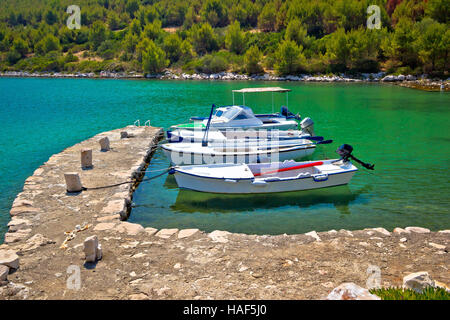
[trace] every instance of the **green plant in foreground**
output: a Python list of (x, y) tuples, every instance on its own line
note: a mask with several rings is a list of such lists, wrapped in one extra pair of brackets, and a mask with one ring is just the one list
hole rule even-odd
[(423, 290), (421, 294), (411, 289), (408, 289), (392, 287), (391, 288), (371, 289), (368, 291), (371, 293), (378, 296), (383, 300), (450, 300), (450, 294), (446, 290), (442, 288), (438, 288), (428, 287)]

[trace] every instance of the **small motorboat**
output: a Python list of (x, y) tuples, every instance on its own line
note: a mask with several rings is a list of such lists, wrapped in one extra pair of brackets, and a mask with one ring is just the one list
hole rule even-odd
[(312, 161), (301, 162), (289, 161), (271, 163), (233, 164), (215, 164), (174, 167), (172, 171), (179, 187), (202, 192), (236, 194), (263, 193), (269, 193), (293, 191), (307, 190), (342, 185), (347, 184), (358, 169), (349, 162), (336, 159), (332, 160)]
[[(207, 137), (207, 142), (225, 142), (238, 139), (246, 139), (247, 141), (264, 140), (283, 140), (310, 139), (316, 141), (324, 140), (322, 137), (315, 137), (310, 133), (313, 133), (313, 121), (309, 118), (305, 118), (301, 123), (302, 130), (295, 130), (291, 129), (287, 130), (256, 130), (250, 129), (246, 130), (238, 129), (219, 130), (210, 128)], [(166, 131), (168, 141), (172, 143), (177, 142), (200, 142), (204, 141), (205, 135), (205, 130), (187, 130), (178, 128), (178, 129)]]
[(277, 141), (273, 142), (269, 141), (263, 141), (255, 143), (224, 144), (222, 143), (209, 143), (204, 145), (201, 143), (174, 143), (164, 144), (161, 146), (167, 156), (170, 160), (171, 164), (178, 165), (206, 164), (219, 163), (252, 163), (282, 161), (292, 159), (299, 159), (311, 155), (316, 148), (316, 144), (331, 143), (331, 140), (314, 143), (308, 140), (300, 139), (294, 144), (287, 143), (284, 145)]
[[(259, 88), (247, 88), (236, 90), (232, 90), (233, 98), (233, 104), (230, 106), (223, 106), (218, 108), (211, 118), (210, 130), (242, 129), (271, 130), (277, 129), (280, 130), (286, 130), (298, 128), (298, 123), (301, 119), (301, 117), (290, 112), (288, 108), (288, 93), (292, 90), (278, 87), (261, 87)], [(266, 114), (254, 114), (252, 109), (245, 105), (245, 93), (266, 93), (268, 92), (272, 94), (272, 113)], [(180, 129), (185, 130), (206, 130), (208, 119), (207, 117), (190, 117), (190, 123), (176, 125), (171, 127), (172, 130)], [(274, 93), (286, 93), (286, 106), (281, 106), (280, 113), (274, 113)], [(242, 105), (235, 104), (235, 93), (242, 93)], [(309, 120), (303, 123), (306, 125), (310, 119)]]
[(359, 169), (351, 163), (350, 159), (354, 160), (368, 169), (373, 170), (375, 166), (362, 162), (351, 154), (353, 148), (345, 143), (338, 148), (337, 152), (341, 157), (340, 159), (297, 162), (290, 160), (281, 162), (242, 164), (216, 164), (185, 166), (177, 166), (170, 169), (169, 173), (173, 174), (179, 187), (202, 192), (232, 194), (272, 193), (307, 190), (343, 185), (348, 184), (354, 174)]
[[(256, 117), (251, 108), (244, 106), (232, 105), (234, 106), (226, 106), (218, 107), (212, 117), (210, 126), (212, 130), (217, 129), (223, 130), (232, 129), (241, 129), (272, 130), (276, 129), (281, 130), (295, 129), (298, 125), (297, 121), (278, 114), (270, 114)], [(189, 123), (175, 125), (170, 128), (173, 130), (177, 129), (190, 130), (206, 130), (208, 118), (201, 118), (193, 117)]]

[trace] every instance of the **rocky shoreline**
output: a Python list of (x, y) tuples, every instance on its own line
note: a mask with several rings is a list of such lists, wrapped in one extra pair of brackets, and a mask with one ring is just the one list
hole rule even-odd
[(343, 74), (337, 75), (319, 75), (315, 76), (306, 74), (283, 76), (277, 76), (267, 73), (263, 75), (249, 75), (226, 72), (222, 72), (213, 74), (196, 73), (192, 74), (184, 73), (176, 73), (168, 70), (162, 74), (152, 75), (146, 75), (136, 72), (112, 72), (104, 71), (97, 73), (83, 73), (37, 72), (33, 73), (18, 71), (14, 71), (0, 72), (0, 77), (22, 77), (45, 78), (78, 78), (101, 79), (152, 79), (175, 80), (198, 80), (247, 81), (287, 81), (310, 82), (338, 82), (351, 83), (356, 82), (379, 83), (392, 83), (411, 88), (429, 91), (450, 91), (450, 78), (446, 80), (428, 79), (426, 75), (418, 77), (411, 75), (387, 75), (383, 72), (375, 73), (365, 73), (360, 75), (360, 77), (351, 77)]
[[(288, 235), (258, 235), (236, 234), (218, 230), (208, 233), (195, 229), (165, 229), (145, 228), (138, 224), (126, 222), (134, 189), (143, 175), (162, 132), (159, 128), (130, 126), (100, 134), (54, 155), (26, 180), (23, 191), (16, 198), (10, 211), (11, 219), (4, 243), (0, 247), (0, 299), (253, 299), (323, 299), (333, 291), (333, 296), (355, 287), (347, 286), (336, 291), (338, 285), (349, 282), (366, 287), (373, 268), (380, 271), (380, 286), (402, 286), (404, 275), (425, 270), (440, 286), (450, 283), (449, 260), (450, 229), (435, 232), (419, 227), (395, 228), (392, 232), (380, 227), (353, 231), (345, 230)], [(87, 190), (76, 193), (67, 193), (63, 177), (66, 172), (77, 172)], [(80, 152), (92, 150), (93, 168), (83, 170), (80, 165)], [(101, 151), (98, 142), (107, 136), (112, 149)], [(114, 184), (112, 188), (96, 189), (91, 188)], [(114, 185), (129, 180), (135, 182), (120, 185)]]

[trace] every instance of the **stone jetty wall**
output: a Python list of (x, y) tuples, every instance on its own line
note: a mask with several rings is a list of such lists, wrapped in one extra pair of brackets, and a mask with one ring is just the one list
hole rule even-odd
[[(145, 169), (162, 132), (159, 128), (132, 126), (103, 133), (73, 146), (53, 156), (29, 177), (13, 204), (11, 211), (11, 220), (4, 244), (0, 245), (0, 299), (319, 299), (324, 298), (338, 285), (349, 282), (366, 287), (371, 274), (368, 270), (379, 270), (379, 284), (383, 286), (401, 286), (403, 277), (413, 272), (424, 271), (442, 286), (450, 283), (449, 256), (450, 231), (431, 232), (427, 229), (417, 227), (397, 228), (392, 232), (379, 228), (356, 231), (345, 230), (276, 236), (236, 234), (218, 230), (208, 233), (195, 229), (154, 229), (123, 221), (127, 217), (133, 191)], [(131, 180), (135, 182), (104, 189), (87, 190), (77, 193), (67, 193), (64, 177), (66, 172), (75, 172), (80, 175), (83, 186), (89, 188), (114, 184)], [(81, 150), (92, 149), (93, 168), (81, 169)], [(110, 143), (110, 151), (101, 151), (99, 140), (107, 136)]]

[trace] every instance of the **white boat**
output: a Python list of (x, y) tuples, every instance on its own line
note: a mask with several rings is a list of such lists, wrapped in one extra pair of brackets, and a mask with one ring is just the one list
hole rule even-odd
[[(297, 130), (290, 129), (288, 130), (255, 130), (251, 129), (245, 130), (240, 129), (232, 130), (233, 129), (225, 130), (215, 130), (210, 128), (206, 137), (208, 142), (220, 142), (224, 143), (231, 140), (244, 139), (251, 141), (256, 140), (283, 140), (306, 139), (311, 138), (310, 129), (313, 125), (313, 121), (306, 117), (301, 124), (308, 122), (309, 129)], [(168, 141), (172, 143), (175, 142), (202, 142), (205, 138), (205, 131), (201, 130), (193, 130), (179, 129), (166, 131)], [(316, 142), (322, 139), (315, 139)]]
[(202, 192), (234, 194), (271, 193), (316, 189), (347, 184), (358, 169), (349, 161), (335, 159), (328, 160), (297, 162), (291, 160), (282, 162), (272, 163), (238, 164), (216, 164), (185, 166), (181, 167), (177, 166), (170, 171), (174, 176), (179, 187)]
[[(230, 129), (241, 129), (272, 130), (276, 129), (281, 130), (295, 129), (299, 125), (295, 119), (287, 119), (286, 117), (275, 114), (262, 117), (256, 117), (251, 108), (244, 106), (232, 105), (234, 106), (226, 106), (217, 108), (211, 119), (210, 129), (219, 129), (223, 130)], [(205, 130), (208, 122), (208, 118), (191, 118), (191, 123), (175, 125), (171, 127), (172, 130), (176, 129), (193, 130)]]
[[(299, 139), (303, 143), (280, 145), (279, 141), (275, 142), (265, 141), (265, 143), (249, 144), (220, 144), (208, 143), (206, 146), (201, 143), (168, 143), (161, 146), (167, 156), (170, 160), (171, 164), (178, 165), (206, 164), (217, 163), (245, 163), (274, 162), (302, 158), (310, 155), (314, 152), (316, 145), (308, 140)], [(325, 141), (326, 144), (332, 141)]]
[[(247, 88), (236, 90), (232, 90), (233, 96), (233, 105), (220, 107), (216, 111), (212, 117), (210, 125), (211, 130), (239, 129), (272, 130), (276, 129), (283, 130), (295, 129), (298, 125), (297, 120), (301, 119), (299, 115), (295, 115), (288, 110), (288, 94), (291, 90), (278, 87), (263, 87), (261, 88)], [(267, 92), (272, 93), (272, 114), (254, 114), (251, 108), (245, 105), (245, 93), (262, 93)], [(170, 129), (197, 130), (206, 130), (207, 123), (209, 118), (201, 117), (191, 117), (191, 123), (181, 124), (173, 126)], [(286, 106), (282, 106), (280, 113), (274, 113), (274, 104), (273, 93), (286, 93)], [(243, 101), (242, 105), (235, 104), (234, 93), (242, 93)]]

